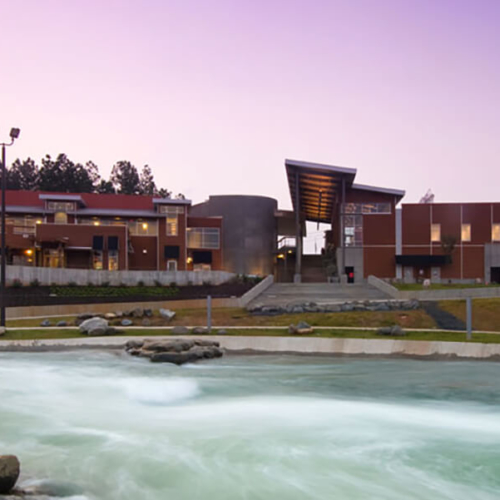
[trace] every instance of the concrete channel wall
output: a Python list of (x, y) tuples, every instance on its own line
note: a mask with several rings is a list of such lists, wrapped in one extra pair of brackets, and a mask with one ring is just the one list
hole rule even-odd
[[(372, 356), (385, 357), (390, 356), (409, 357), (463, 359), (500, 360), (500, 344), (467, 343), (461, 342), (419, 341), (384, 339), (282, 337), (271, 337), (219, 336), (211, 335), (202, 337), (203, 339), (218, 341), (223, 348), (229, 353), (264, 354), (298, 354), (348, 356)], [(0, 341), (0, 351), (26, 350), (41, 351), (62, 349), (111, 348), (123, 348), (127, 341), (138, 337), (84, 337), (69, 339), (24, 340), (10, 341)], [(195, 338), (191, 336), (154, 336), (154, 340), (171, 340), (181, 338)]]
[(107, 283), (112, 286), (118, 286), (122, 284), (129, 286), (137, 285), (141, 281), (148, 286), (153, 286), (158, 282), (165, 286), (174, 283), (179, 286), (191, 284), (200, 285), (207, 283), (218, 285), (229, 281), (236, 274), (223, 271), (121, 271), (92, 270), (59, 268), (34, 267), (26, 266), (7, 266), (7, 281), (10, 285), (14, 280), (18, 280), (25, 286), (36, 280), (42, 285), (66, 285), (72, 282), (80, 286), (91, 284), (96, 285)]
[(399, 300), (417, 300), (421, 301), (432, 300), (455, 300), (464, 299), (468, 297), (475, 298), (500, 298), (500, 286), (464, 288), (455, 288), (435, 290), (404, 290), (406, 291), (399, 290), (390, 284), (374, 276), (368, 276), (368, 283), (390, 296)]

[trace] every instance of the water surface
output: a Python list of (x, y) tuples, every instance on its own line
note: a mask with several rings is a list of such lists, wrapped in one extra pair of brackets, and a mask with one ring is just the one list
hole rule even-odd
[(64, 486), (59, 493), (75, 500), (96, 499), (189, 500), (283, 500), (326, 499), (347, 500), (368, 499), (499, 500), (500, 492), (500, 364), (485, 362), (458, 362), (277, 356), (227, 357), (215, 362), (181, 367), (161, 365), (115, 353), (82, 351), (65, 353), (0, 353), (0, 453), (16, 453), (22, 461), (24, 486), (48, 479)]

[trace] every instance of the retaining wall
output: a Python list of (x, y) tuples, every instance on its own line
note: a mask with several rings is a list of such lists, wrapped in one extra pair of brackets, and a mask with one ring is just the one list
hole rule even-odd
[(36, 280), (42, 285), (66, 285), (71, 282), (84, 286), (89, 284), (98, 285), (108, 283), (112, 286), (118, 286), (122, 284), (129, 286), (137, 285), (141, 280), (146, 286), (153, 286), (157, 281), (165, 286), (174, 283), (181, 286), (190, 284), (197, 285), (207, 283), (218, 285), (228, 281), (236, 275), (225, 271), (121, 271), (92, 270), (19, 266), (7, 266), (7, 283), (11, 284), (14, 280), (20, 280), (25, 287)]
[(267, 290), (274, 282), (274, 275), (268, 275), (267, 277), (247, 292), (240, 298), (240, 302), (239, 307), (246, 307), (249, 303)]
[[(222, 347), (229, 352), (240, 353), (279, 353), (366, 356), (399, 356), (424, 357), (439, 357), (465, 359), (483, 359), (500, 360), (500, 344), (492, 344), (432, 341), (419, 341), (384, 339), (326, 338), (286, 337), (272, 337), (216, 336), (203, 336), (203, 339), (219, 341)], [(81, 337), (83, 338), (12, 341), (0, 341), (0, 350), (41, 350), (83, 348), (124, 348), (125, 342), (138, 337)], [(153, 340), (171, 340), (177, 338), (193, 338), (193, 336), (157, 336)]]

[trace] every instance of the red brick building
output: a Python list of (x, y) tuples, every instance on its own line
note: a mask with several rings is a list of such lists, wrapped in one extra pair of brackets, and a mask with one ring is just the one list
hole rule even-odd
[(6, 210), (7, 260), (8, 264), (69, 268), (117, 270), (221, 270), (223, 266), (221, 242), (222, 219), (218, 217), (189, 217), (191, 201), (180, 199), (164, 199), (147, 196), (131, 196), (123, 195), (47, 193), (23, 191), (6, 191)]

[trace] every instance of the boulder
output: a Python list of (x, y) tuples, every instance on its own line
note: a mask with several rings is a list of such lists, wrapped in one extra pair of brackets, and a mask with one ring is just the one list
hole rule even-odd
[(4, 335), (6, 331), (5, 327), (0, 327), (0, 336), (3, 336)]
[(310, 334), (314, 333), (314, 331), (312, 327), (307, 323), (303, 321), (302, 321), (295, 325), (290, 325), (288, 330), (289, 334), (295, 334), (299, 335)]
[(48, 327), (51, 326), (51, 322), (47, 319), (41, 322), (40, 326), (44, 327)]
[(175, 335), (186, 335), (190, 332), (188, 328), (184, 326), (175, 326), (171, 329), (171, 333)]
[(116, 318), (122, 318), (124, 315), (123, 311), (115, 311), (114, 313)]
[(374, 308), (375, 311), (389, 311), (390, 309), (389, 305), (387, 303), (383, 302), (382, 302), (375, 305)]
[(109, 313), (104, 314), (104, 318), (108, 320), (112, 320), (117, 318), (117, 316), (116, 314), (112, 312), (107, 312)]
[(137, 349), (142, 348), (145, 342), (144, 340), (137, 340), (133, 339), (135, 340), (130, 340), (125, 344), (125, 348), (126, 350), (133, 349)]
[(159, 313), (162, 318), (167, 320), (170, 321), (174, 318), (176, 314), (175, 312), (168, 309), (160, 308), (159, 311)]
[(149, 318), (145, 317), (146, 318), (143, 318), (141, 322), (143, 324), (141, 325), (147, 327), (151, 326), (151, 320)]
[(144, 309), (144, 316), (149, 318), (152, 317), (153, 317), (153, 310), (148, 308), (146, 309)]
[(68, 323), (66, 321), (62, 320), (60, 321), (55, 325), (58, 327), (64, 327), (68, 326)]
[(136, 307), (138, 308), (134, 308), (131, 312), (131, 316), (135, 318), (142, 318), (144, 315), (144, 309), (140, 307)]
[(226, 335), (228, 334), (227, 330), (223, 329), (219, 329), (217, 332), (217, 335)]
[(389, 336), (405, 336), (406, 332), (398, 325), (392, 325), (394, 326), (383, 327), (378, 329), (376, 333), (378, 334), (376, 335)]
[(209, 332), (208, 328), (204, 327), (196, 327), (192, 329), (191, 333), (195, 335), (205, 335), (209, 334)]
[(80, 331), (84, 334), (91, 336), (95, 336), (104, 335), (108, 333), (109, 326), (107, 320), (103, 318), (96, 317), (85, 320), (81, 323), (79, 327)]
[(122, 319), (121, 324), (121, 325), (125, 327), (134, 325), (133, 324), (133, 321), (129, 319), (125, 318), (126, 319)]
[(78, 315), (77, 318), (78, 320), (85, 321), (85, 320), (93, 318), (95, 315), (94, 313), (86, 312)]
[(16, 483), (19, 477), (20, 471), (20, 465), (19, 461), (17, 457), (12, 455), (0, 455), (0, 494), (6, 494), (12, 490)]

